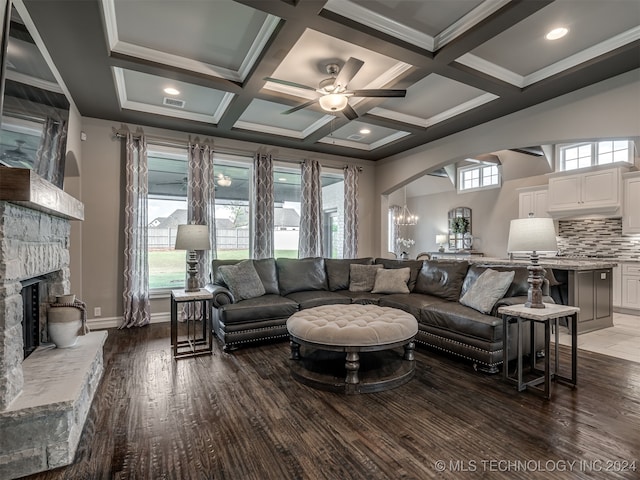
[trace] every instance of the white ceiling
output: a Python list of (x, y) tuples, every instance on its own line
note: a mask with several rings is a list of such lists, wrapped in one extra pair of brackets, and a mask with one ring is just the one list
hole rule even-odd
[[(379, 0), (330, 0), (322, 2), (271, 0), (217, 0), (211, 3), (198, 0), (88, 0), (77, 2), (23, 0), (82, 114), (190, 132), (378, 160), (640, 66), (640, 0), (543, 0), (539, 1), (479, 0)], [(348, 85), (350, 89), (406, 88), (406, 98), (350, 98), (349, 103), (360, 117), (354, 120), (325, 112), (316, 104), (284, 116), (282, 112), (319, 96), (316, 91), (264, 81), (266, 76), (314, 87), (327, 76), (326, 64), (344, 65), (351, 56), (365, 63)], [(178, 89), (185, 108), (163, 105), (167, 85)], [(569, 27), (569, 35), (552, 43), (543, 34), (559, 24)]]

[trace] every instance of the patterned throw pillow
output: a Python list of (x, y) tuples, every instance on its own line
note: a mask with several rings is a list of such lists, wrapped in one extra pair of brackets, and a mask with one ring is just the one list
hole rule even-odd
[(349, 291), (354, 292), (371, 292), (374, 286), (377, 271), (384, 267), (381, 265), (370, 265), (350, 264), (349, 285)]
[(409, 266), (405, 268), (389, 269), (382, 269), (377, 271), (374, 286), (372, 293), (383, 293), (387, 294), (402, 293), (410, 293), (408, 285), (411, 273)]
[(233, 265), (222, 265), (218, 269), (225, 283), (231, 292), (236, 301), (258, 297), (264, 295), (266, 291), (262, 282), (251, 260), (245, 260)]
[(509, 288), (514, 278), (515, 271), (501, 272), (492, 269), (488, 269), (483, 272), (460, 299), (460, 303), (485, 314), (490, 313), (496, 302), (502, 298)]

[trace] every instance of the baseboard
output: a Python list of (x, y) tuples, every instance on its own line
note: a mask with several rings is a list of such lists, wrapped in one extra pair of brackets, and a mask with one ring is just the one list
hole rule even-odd
[[(121, 326), (123, 322), (123, 317), (100, 317), (86, 320), (91, 331), (112, 328), (117, 328)], [(151, 313), (150, 323), (159, 323), (170, 322), (170, 313), (168, 312)]]

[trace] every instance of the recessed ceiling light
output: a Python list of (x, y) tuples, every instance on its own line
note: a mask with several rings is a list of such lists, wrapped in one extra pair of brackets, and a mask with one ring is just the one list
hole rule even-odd
[(367, 128), (363, 128), (359, 130), (359, 134), (360, 133), (364, 135), (371, 133), (371, 130)]
[(286, 182), (287, 180), (288, 179), (284, 177), (280, 177), (279, 176), (278, 181), (282, 182)]
[(555, 40), (559, 39), (563, 37), (567, 34), (569, 30), (567, 28), (563, 27), (558, 27), (548, 32), (545, 37), (548, 40)]
[(171, 95), (179, 95), (180, 93), (180, 91), (172, 87), (168, 87), (164, 89), (164, 91), (165, 93)]

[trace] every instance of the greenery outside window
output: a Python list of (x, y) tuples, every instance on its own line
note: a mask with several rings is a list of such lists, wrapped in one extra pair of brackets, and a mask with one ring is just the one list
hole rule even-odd
[(458, 192), (466, 192), (476, 190), (494, 188), (499, 188), (501, 181), (501, 175), (499, 166), (494, 164), (482, 164), (466, 167), (462, 167), (458, 169)]
[(633, 163), (633, 143), (628, 140), (602, 140), (593, 142), (583, 142), (572, 144), (558, 145), (558, 154), (560, 171), (567, 171), (590, 167), (594, 166), (618, 163)]

